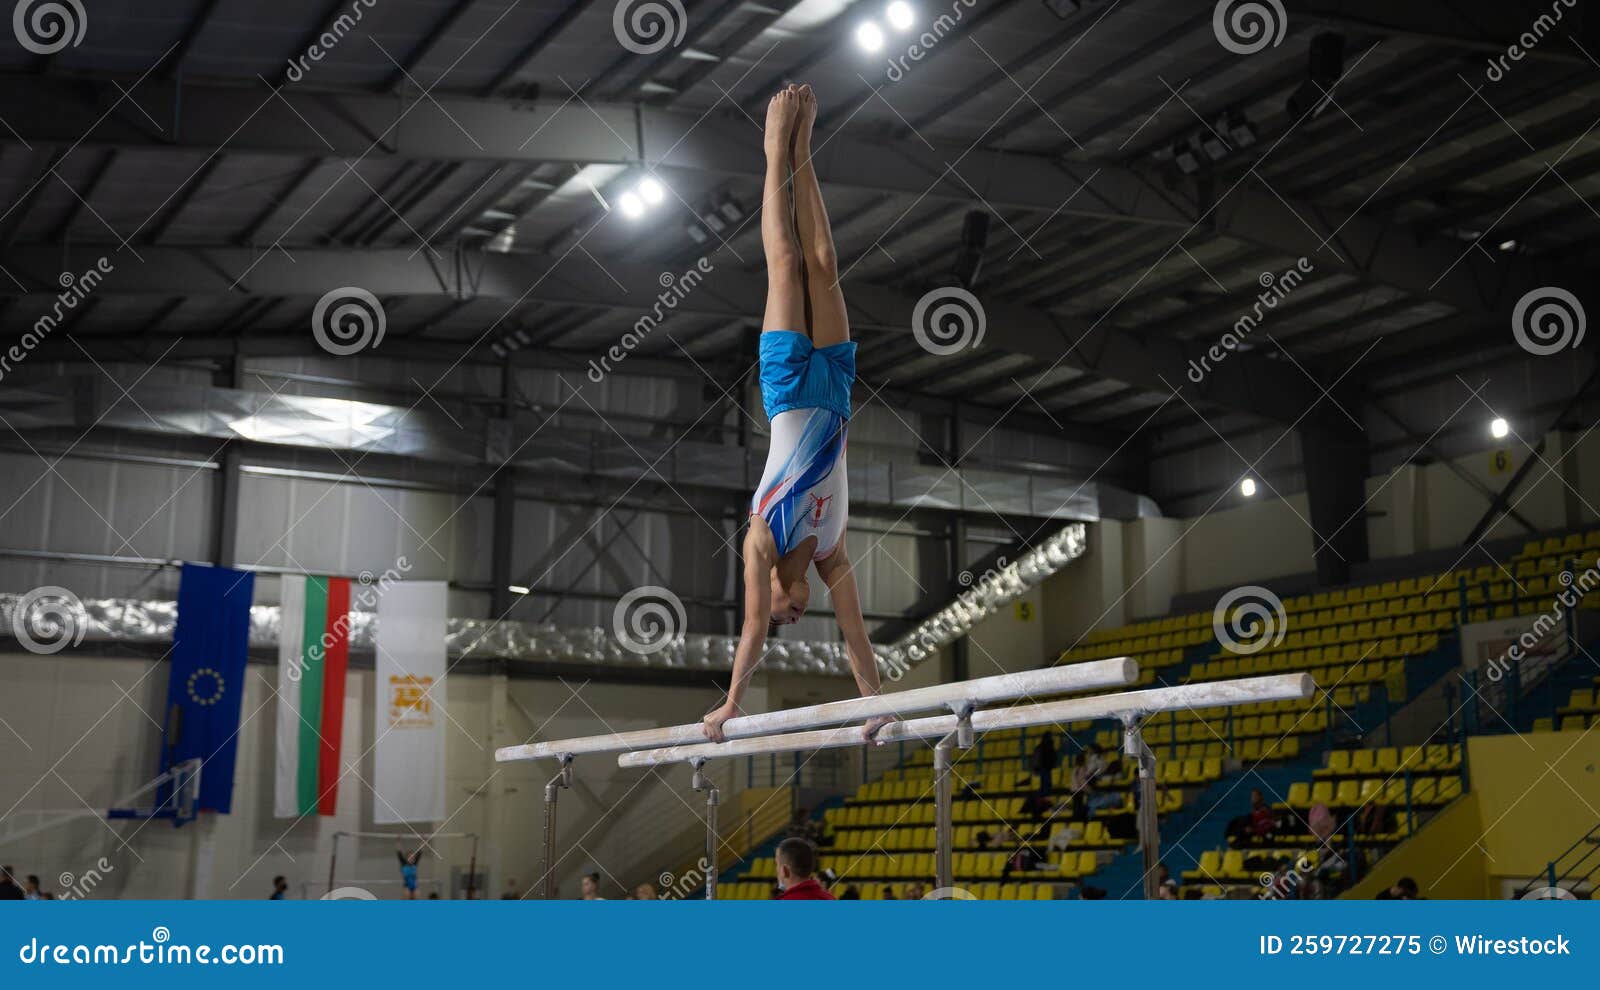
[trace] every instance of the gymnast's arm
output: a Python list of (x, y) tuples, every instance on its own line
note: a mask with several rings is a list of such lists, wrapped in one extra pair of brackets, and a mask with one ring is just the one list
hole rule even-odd
[(704, 725), (708, 739), (719, 742), (724, 741), (722, 726), (726, 720), (740, 714), (739, 703), (763, 653), (771, 611), (770, 572), (777, 559), (776, 544), (764, 521), (758, 516), (753, 516), (744, 543), (745, 612), (739, 643), (736, 651), (729, 693), (726, 702), (705, 716)]
[[(876, 659), (870, 643), (860, 605), (858, 589), (846, 548), (842, 541), (837, 550), (815, 566), (829, 589), (830, 598), (845, 644), (858, 689), (864, 698), (880, 694), (880, 682)], [(874, 742), (878, 730), (893, 719), (885, 715), (868, 720), (863, 728), (863, 739)]]

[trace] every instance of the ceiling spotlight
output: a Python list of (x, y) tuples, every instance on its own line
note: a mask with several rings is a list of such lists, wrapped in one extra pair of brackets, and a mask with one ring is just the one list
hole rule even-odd
[(1497, 417), (1490, 423), (1490, 431), (1492, 436), (1496, 439), (1504, 439), (1509, 435), (1510, 429), (1508, 421), (1503, 418)]
[(862, 49), (870, 53), (877, 52), (884, 46), (884, 36), (882, 30), (876, 23), (868, 21), (861, 24), (856, 30), (855, 37), (858, 44)]
[(1185, 176), (1198, 173), (1200, 166), (1200, 159), (1198, 154), (1192, 146), (1187, 143), (1181, 142), (1174, 145), (1172, 149), (1173, 159)]
[(1225, 123), (1225, 130), (1237, 148), (1246, 148), (1252, 146), (1257, 142), (1257, 135), (1255, 127), (1241, 112), (1233, 111), (1226, 116)]
[(1498, 245), (1500, 251), (1505, 252), (1513, 251), (1519, 246), (1519, 242), (1515, 239), (1509, 239), (1502, 242)]
[(638, 186), (636, 190), (646, 203), (653, 205), (661, 203), (665, 197), (665, 191), (663, 187), (656, 179), (647, 177)]
[(644, 214), (644, 204), (638, 193), (630, 191), (624, 193), (619, 197), (618, 204), (623, 215), (631, 219), (636, 219)]
[(1245, 497), (1252, 497), (1256, 494), (1257, 488), (1256, 482), (1253, 478), (1247, 477), (1241, 481), (1240, 488), (1241, 494)]
[(891, 26), (897, 31), (905, 31), (911, 28), (915, 19), (915, 12), (910, 4), (901, 0), (896, 0), (888, 5), (886, 12), (886, 16)]

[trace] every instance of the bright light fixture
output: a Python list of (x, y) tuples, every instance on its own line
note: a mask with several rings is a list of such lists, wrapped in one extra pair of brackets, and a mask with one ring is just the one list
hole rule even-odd
[(509, 585), (507, 589), (511, 594), (526, 595), (531, 594), (531, 589), (525, 586), (517, 585)]
[(665, 199), (665, 191), (663, 187), (656, 179), (648, 177), (640, 182), (637, 191), (644, 201), (652, 205), (660, 204)]
[(903, 0), (896, 0), (887, 6), (886, 16), (893, 29), (900, 31), (905, 31), (911, 28), (915, 19), (915, 12), (911, 5)]
[(1509, 435), (1510, 429), (1508, 421), (1502, 417), (1497, 417), (1490, 423), (1490, 431), (1492, 436), (1496, 439), (1504, 439)]
[(630, 191), (624, 193), (619, 197), (618, 204), (623, 215), (631, 219), (636, 219), (644, 214), (644, 204), (639, 194)]
[(884, 36), (882, 30), (876, 23), (868, 21), (860, 25), (857, 29), (855, 35), (858, 45), (864, 50), (870, 53), (879, 51), (884, 46)]
[(1244, 497), (1252, 497), (1256, 494), (1257, 488), (1256, 482), (1253, 478), (1247, 477), (1241, 481), (1240, 490)]

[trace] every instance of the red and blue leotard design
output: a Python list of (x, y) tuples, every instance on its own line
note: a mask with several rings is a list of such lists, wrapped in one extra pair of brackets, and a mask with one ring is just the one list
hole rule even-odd
[(764, 403), (771, 421), (772, 437), (764, 472), (751, 504), (751, 514), (763, 517), (772, 532), (780, 555), (787, 554), (809, 535), (818, 538), (812, 559), (821, 560), (831, 555), (842, 542), (848, 515), (848, 494), (846, 460), (850, 388), (854, 380), (854, 344), (849, 342), (816, 349), (805, 335), (787, 331), (766, 331), (761, 336), (761, 381)]

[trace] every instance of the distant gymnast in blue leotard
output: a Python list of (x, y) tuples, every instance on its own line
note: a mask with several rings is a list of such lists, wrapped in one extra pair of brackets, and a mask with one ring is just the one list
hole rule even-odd
[[(769, 102), (764, 141), (767, 161), (761, 227), (768, 277), (767, 299), (759, 350), (762, 399), (771, 424), (771, 443), (763, 477), (750, 503), (750, 526), (744, 542), (745, 613), (728, 700), (704, 718), (708, 738), (721, 741), (723, 722), (741, 713), (739, 705), (772, 625), (797, 622), (805, 613), (811, 593), (805, 576), (813, 565), (826, 585), (859, 689), (864, 696), (878, 694), (880, 683), (844, 538), (849, 507), (845, 457), (855, 359), (828, 217), (810, 158), (816, 99), (809, 86), (789, 86)], [(869, 740), (888, 719), (874, 719), (863, 728)]]

